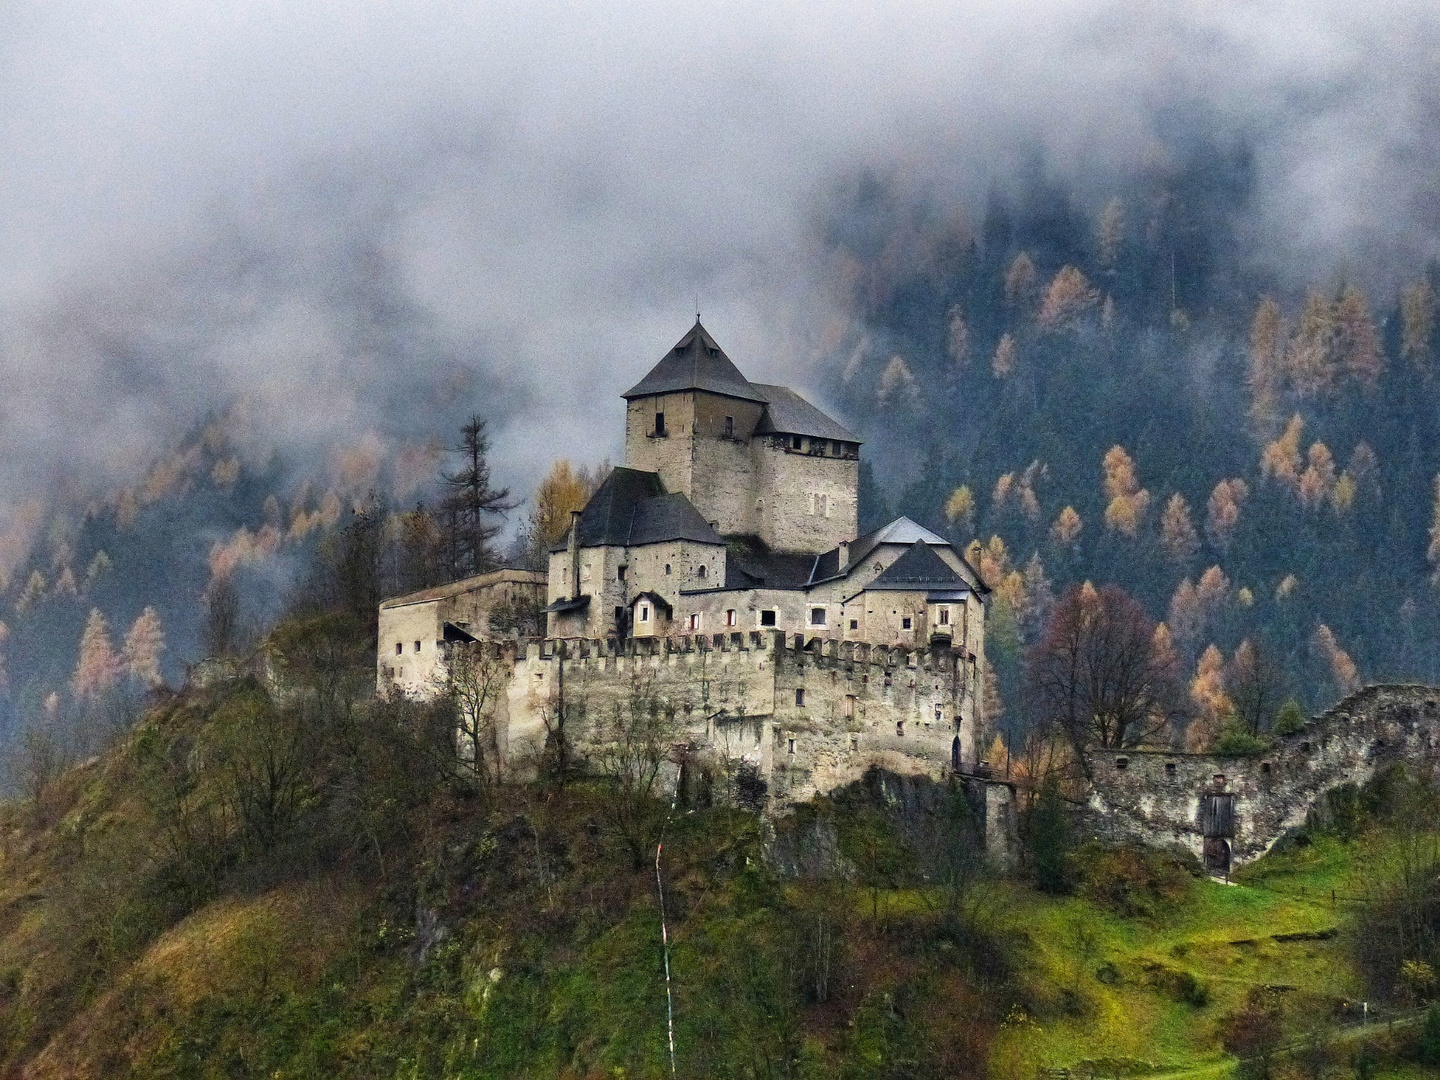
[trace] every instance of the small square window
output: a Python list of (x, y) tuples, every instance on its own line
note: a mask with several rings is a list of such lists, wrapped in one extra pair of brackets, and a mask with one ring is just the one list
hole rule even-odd
[(777, 625), (777, 614), (775, 610), (771, 609), (769, 610), (762, 610), (760, 613), (760, 625), (763, 627), (773, 627)]
[(823, 628), (826, 624), (827, 614), (827, 609), (823, 607), (813, 607), (810, 612), (810, 625)]
[(798, 708), (804, 706), (804, 695), (805, 693), (803, 688), (797, 688), (795, 691), (795, 704)]
[(1165, 763), (1165, 771), (1168, 776), (1175, 776), (1177, 769), (1177, 765), (1173, 762)]
[(803, 441), (801, 436), (797, 435), (791, 436), (791, 448), (797, 451), (801, 450)]
[(849, 622), (849, 629), (852, 631), (858, 631), (858, 619), (850, 619)]
[(902, 630), (912, 630), (912, 618), (908, 616), (902, 618)]

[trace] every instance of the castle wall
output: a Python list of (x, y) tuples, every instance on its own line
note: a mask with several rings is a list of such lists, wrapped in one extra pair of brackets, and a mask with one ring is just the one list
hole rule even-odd
[(975, 726), (967, 708), (967, 676), (958, 656), (948, 652), (914, 652), (817, 641), (809, 644), (782, 634), (737, 633), (710, 637), (630, 641), (623, 650), (599, 641), (533, 643), (516, 663), (507, 695), (506, 753), (516, 767), (537, 757), (564, 704), (568, 739), (580, 755), (605, 741), (607, 721), (651, 696), (676, 718), (676, 744), (686, 756), (724, 770), (746, 762), (765, 780), (772, 805), (800, 802), (859, 778), (872, 766), (939, 779), (949, 773), (957, 748), (963, 766), (975, 765)]
[[(754, 471), (759, 510), (757, 535), (774, 550), (825, 552), (856, 536), (858, 525), (858, 457), (838, 457), (831, 454), (829, 441), (803, 438), (804, 451), (792, 451), (790, 436), (758, 436), (751, 444), (756, 463)], [(824, 446), (824, 454), (807, 452), (811, 445)]]
[(1383, 766), (1396, 761), (1433, 773), (1440, 764), (1440, 690), (1407, 686), (1368, 687), (1307, 724), (1301, 732), (1281, 739), (1270, 754), (1245, 758), (1139, 751), (1093, 753), (1093, 784), (1088, 809), (1088, 825), (1096, 837), (1108, 842), (1175, 843), (1204, 857), (1204, 838), (1200, 820), (1202, 796), (1210, 792), (1234, 795), (1235, 835), (1230, 839), (1231, 857), (1236, 865), (1259, 857), (1288, 829), (1301, 825), (1320, 795), (1345, 783), (1364, 784)]

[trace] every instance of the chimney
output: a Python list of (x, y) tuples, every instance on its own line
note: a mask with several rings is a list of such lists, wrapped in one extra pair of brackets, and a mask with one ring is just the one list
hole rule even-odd
[(848, 568), (850, 560), (850, 555), (849, 551), (850, 541), (841, 541), (838, 546), (838, 571), (843, 572)]
[(568, 551), (570, 582), (570, 599), (578, 599), (580, 595), (580, 548), (578, 536), (581, 516), (581, 511), (571, 511), (570, 520), (570, 529), (568, 539)]

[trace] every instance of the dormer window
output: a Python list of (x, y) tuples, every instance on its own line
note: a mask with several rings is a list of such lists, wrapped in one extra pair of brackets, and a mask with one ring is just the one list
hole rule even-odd
[(656, 412), (655, 417), (654, 436), (662, 437), (666, 436), (665, 416), (664, 412)]

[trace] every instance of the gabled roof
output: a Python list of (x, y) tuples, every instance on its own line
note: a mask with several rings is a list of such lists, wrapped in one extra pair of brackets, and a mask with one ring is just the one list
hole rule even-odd
[(655, 605), (657, 611), (661, 611), (668, 617), (673, 617), (673, 606), (662, 596), (654, 591), (646, 590), (636, 595), (629, 603), (632, 608), (643, 599)]
[(881, 544), (903, 544), (909, 546), (917, 542), (948, 547), (949, 541), (902, 515), (882, 527), (853, 540), (850, 545), (850, 562), (855, 563), (862, 559)]
[[(617, 467), (590, 499), (580, 517), (579, 540), (580, 547), (615, 546), (633, 546), (675, 540), (686, 540), (717, 545), (724, 542), (688, 499), (681, 493), (666, 494), (657, 473)], [(568, 542), (568, 531), (566, 541), (551, 547), (552, 551), (564, 550)]]
[(622, 395), (626, 399), (691, 390), (700, 390), (744, 400), (763, 402), (763, 398), (747, 380), (704, 328), (697, 317), (696, 323), (638, 384)]
[(778, 385), (751, 383), (752, 387), (766, 400), (766, 406), (756, 430), (757, 434), (796, 434), (856, 443), (861, 441), (857, 436), (807, 401), (790, 388)]
[(503, 568), (492, 572), (467, 578), (447, 584), (384, 600), (379, 607), (386, 610), (404, 606), (447, 599), (496, 584), (507, 582), (540, 585), (545, 583), (546, 577), (544, 573), (514, 568)]
[(727, 538), (726, 588), (758, 587), (788, 589), (802, 589), (811, 580), (817, 557), (812, 553), (773, 551), (756, 536), (732, 536)]
[(923, 540), (916, 540), (911, 547), (867, 586), (867, 590), (894, 591), (968, 590), (968, 583), (942, 559), (930, 544)]

